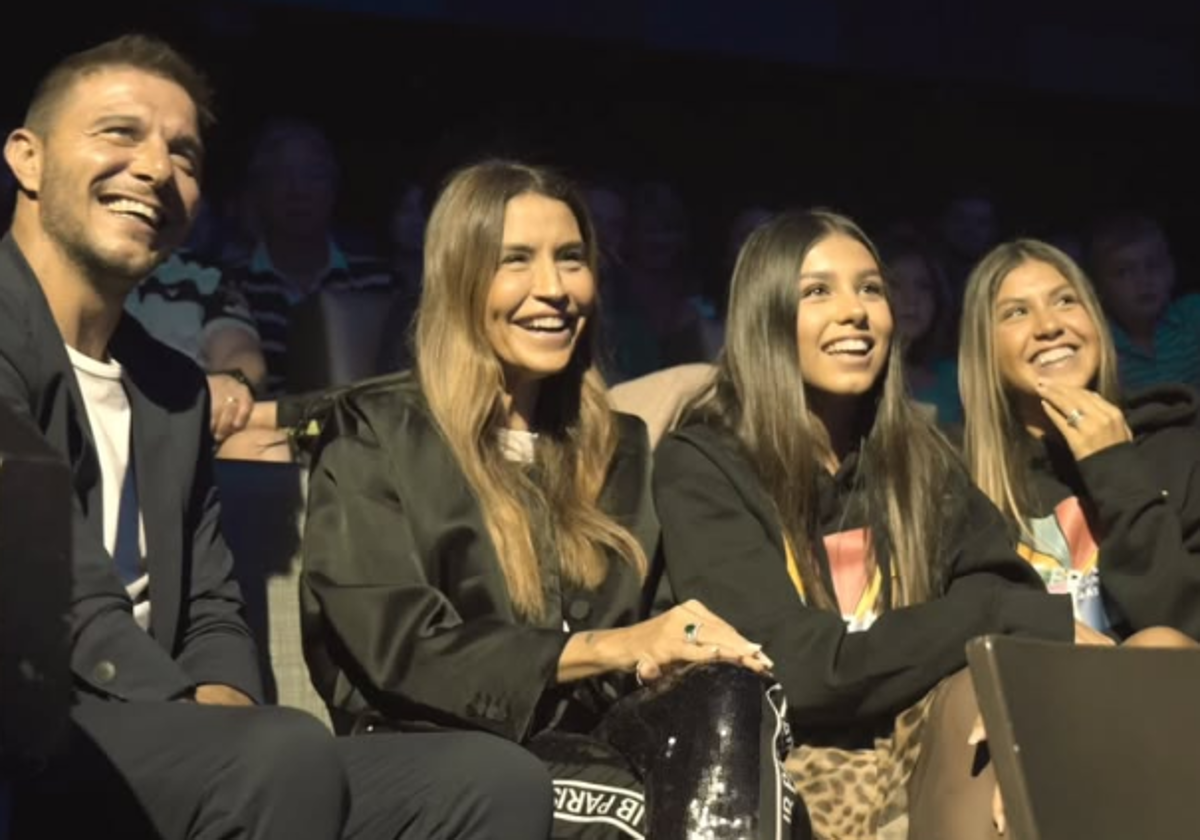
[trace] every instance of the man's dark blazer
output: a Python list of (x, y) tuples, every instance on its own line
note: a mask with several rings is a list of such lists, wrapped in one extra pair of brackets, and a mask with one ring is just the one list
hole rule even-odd
[(221, 682), (261, 701), (262, 689), (255, 644), (244, 620), (242, 596), (232, 578), (232, 557), (220, 533), (220, 509), (213, 481), (209, 400), (204, 373), (189, 360), (152, 339), (131, 317), (123, 316), (108, 350), (123, 367), (132, 416), (132, 450), (144, 527), (152, 606), (150, 632), (143, 631), (132, 618), (132, 604), (103, 543), (102, 485), (98, 458), (82, 397), (61, 336), (39, 283), (10, 233), (0, 240), (0, 399), (33, 421), (52, 446), (70, 461), (74, 494), (73, 518), (72, 669), (79, 692), (115, 699), (146, 701), (177, 699), (199, 684)]

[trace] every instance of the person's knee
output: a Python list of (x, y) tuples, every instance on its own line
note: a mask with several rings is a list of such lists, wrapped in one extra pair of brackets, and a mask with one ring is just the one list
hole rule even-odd
[[(550, 775), (543, 762), (526, 749), (512, 742), (493, 736), (480, 733), (462, 733), (459, 748), (472, 756), (473, 768), (464, 791), (464, 796), (479, 803), (498, 803), (527, 802), (530, 808), (543, 810), (548, 814), (552, 811), (553, 787)], [(453, 761), (442, 769), (461, 778), (463, 765)]]
[(437, 761), (425, 764), (422, 769), (429, 775), (427, 780), (440, 795), (427, 806), (432, 810), (445, 812), (436, 822), (446, 833), (436, 835), (464, 840), (479, 840), (514, 837), (547, 837), (550, 833), (553, 811), (553, 782), (543, 762), (526, 749), (514, 743), (489, 734), (461, 732), (436, 736), (444, 739)]
[(237, 755), (236, 761), (245, 783), (275, 786), (292, 786), (293, 795), (309, 789), (316, 795), (346, 799), (348, 795), (345, 773), (335, 746), (334, 738), (325, 726), (313, 716), (298, 710), (281, 707), (262, 707), (239, 734), (234, 745)]
[(1156, 626), (1139, 631), (1127, 639), (1123, 644), (1128, 647), (1161, 648), (1187, 649), (1200, 647), (1200, 643), (1192, 638), (1173, 628), (1164, 626)]
[(974, 686), (968, 669), (961, 669), (943, 680), (935, 690), (935, 695), (929, 718), (955, 730), (968, 729), (974, 725), (979, 712)]

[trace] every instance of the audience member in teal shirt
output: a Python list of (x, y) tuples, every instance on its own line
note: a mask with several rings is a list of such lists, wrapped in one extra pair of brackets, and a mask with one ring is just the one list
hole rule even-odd
[(1159, 224), (1151, 218), (1136, 214), (1110, 217), (1097, 226), (1091, 238), (1089, 253), (1093, 277), (1110, 321), (1118, 358), (1120, 384), (1127, 393), (1154, 385), (1180, 383), (1200, 388), (1200, 295), (1188, 294), (1172, 299), (1176, 284), (1175, 264), (1166, 238)]
[(910, 392), (914, 399), (935, 411), (935, 421), (942, 427), (959, 426), (964, 419), (959, 395), (957, 362), (950, 353), (957, 336), (957, 324), (945, 322), (950, 310), (939, 264), (931, 250), (914, 234), (898, 233), (883, 240), (880, 250), (884, 259), (897, 330), (903, 342), (905, 367)]
[(931, 364), (927, 370), (933, 376), (920, 385), (910, 379), (910, 387), (913, 398), (920, 403), (931, 406), (935, 412), (935, 420), (941, 427), (959, 426), (963, 421), (963, 413), (958, 382), (958, 365), (954, 359), (938, 359)]

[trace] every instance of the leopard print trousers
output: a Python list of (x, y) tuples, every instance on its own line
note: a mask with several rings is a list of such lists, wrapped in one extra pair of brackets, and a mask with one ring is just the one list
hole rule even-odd
[(920, 754), (922, 734), (935, 691), (931, 692), (897, 716), (893, 732), (889, 737), (876, 739), (872, 749), (850, 750), (837, 748), (801, 746), (791, 751), (785, 765), (810, 815), (815, 840), (889, 840), (907, 837), (907, 786)]

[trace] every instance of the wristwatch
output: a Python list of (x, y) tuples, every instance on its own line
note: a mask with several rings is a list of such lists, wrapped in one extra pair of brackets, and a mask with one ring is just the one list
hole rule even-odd
[(214, 371), (211, 371), (212, 375), (224, 375), (232, 377), (247, 388), (253, 397), (255, 394), (255, 389), (252, 383), (246, 374), (239, 368), (232, 368)]

